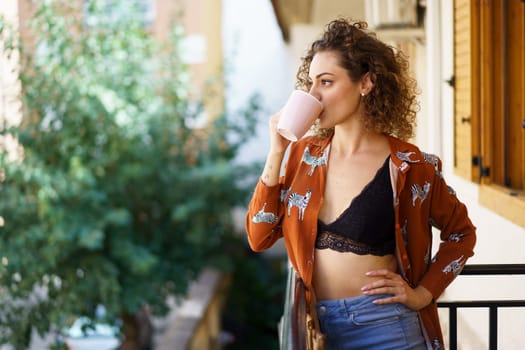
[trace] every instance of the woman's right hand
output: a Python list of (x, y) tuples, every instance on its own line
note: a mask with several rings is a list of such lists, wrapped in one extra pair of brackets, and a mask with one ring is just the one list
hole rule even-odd
[(271, 186), (278, 184), (281, 165), (286, 149), (290, 141), (281, 136), (277, 131), (277, 125), (282, 112), (278, 112), (270, 118), (269, 124), (270, 138), (270, 148), (263, 171), (261, 178), (264, 184)]
[(284, 153), (286, 149), (290, 142), (290, 141), (283, 137), (277, 130), (277, 125), (279, 121), (282, 111), (282, 110), (271, 116), (269, 123), (270, 135), (270, 153)]

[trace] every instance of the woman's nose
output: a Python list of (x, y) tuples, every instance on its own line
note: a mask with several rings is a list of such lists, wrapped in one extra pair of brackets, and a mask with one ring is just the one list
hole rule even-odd
[(313, 84), (309, 91), (309, 95), (310, 94), (315, 97), (319, 100), (321, 100), (321, 96), (320, 95), (315, 88), (315, 87)]

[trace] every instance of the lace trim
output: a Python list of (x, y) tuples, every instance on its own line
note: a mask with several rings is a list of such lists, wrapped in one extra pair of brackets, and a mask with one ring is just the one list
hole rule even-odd
[(395, 248), (395, 243), (393, 240), (385, 243), (380, 246), (370, 246), (366, 244), (355, 241), (353, 239), (346, 237), (327, 231), (323, 231), (318, 233), (315, 244), (316, 249), (331, 249), (340, 252), (351, 252), (360, 255), (365, 255), (369, 254), (377, 256), (383, 256), (391, 254), (394, 254)]

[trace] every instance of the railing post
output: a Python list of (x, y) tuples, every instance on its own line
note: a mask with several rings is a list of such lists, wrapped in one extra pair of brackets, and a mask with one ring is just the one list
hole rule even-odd
[(491, 306), (489, 309), (489, 349), (492, 350), (497, 350), (498, 342), (498, 307), (496, 306)]
[(295, 280), (293, 271), (290, 265), (288, 268), (286, 290), (285, 289), (284, 311), (279, 327), (280, 349), (285, 350), (293, 349), (293, 345), (292, 338), (293, 340), (292, 327), (292, 318), (293, 306), (295, 302), (294, 295), (295, 297)]
[(455, 306), (450, 306), (449, 309), (449, 346), (450, 350), (457, 350), (457, 307)]

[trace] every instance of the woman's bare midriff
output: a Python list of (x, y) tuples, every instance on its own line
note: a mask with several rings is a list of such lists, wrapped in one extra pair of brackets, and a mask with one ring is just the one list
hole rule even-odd
[(363, 295), (361, 289), (363, 286), (372, 282), (378, 278), (365, 276), (367, 271), (382, 269), (387, 269), (393, 272), (397, 272), (397, 262), (394, 255), (379, 256), (367, 255), (359, 255), (349, 252), (342, 253), (329, 249), (315, 249), (315, 258), (313, 282), (318, 300), (329, 300), (353, 297)]

